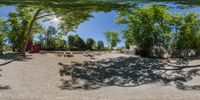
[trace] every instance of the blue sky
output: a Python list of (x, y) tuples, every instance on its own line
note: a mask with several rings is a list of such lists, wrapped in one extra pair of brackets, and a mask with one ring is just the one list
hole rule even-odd
[[(115, 30), (119, 32), (121, 38), (122, 35), (121, 30), (125, 29), (127, 27), (124, 25), (115, 25), (115, 21), (116, 13), (115, 11), (112, 11), (108, 13), (100, 12), (96, 13), (92, 13), (92, 16), (93, 14), (94, 18), (92, 18), (79, 25), (79, 26), (76, 30), (76, 32), (71, 32), (68, 34), (77, 34), (83, 38), (85, 41), (88, 38), (92, 38), (96, 41), (100, 40), (104, 41), (105, 45), (107, 45), (107, 43), (106, 41), (103, 33), (109, 30)], [(172, 6), (174, 8), (170, 8), (170, 12), (175, 13), (186, 13), (195, 12), (200, 13), (200, 7), (186, 9), (182, 9), (175, 7), (178, 5), (170, 4), (169, 2), (168, 6)], [(6, 18), (9, 11), (14, 11), (15, 9), (15, 7), (11, 6), (6, 6), (4, 7), (0, 7), (0, 17)], [(119, 43), (118, 46), (122, 46), (124, 45), (124, 41), (123, 41)], [(44, 26), (49, 26), (47, 22)], [(63, 38), (65, 39), (68, 37), (66, 36)], [(53, 23), (51, 24), (56, 25), (56, 23)]]
[[(126, 26), (124, 25), (117, 25), (115, 24), (115, 20), (116, 12), (114, 11), (112, 11), (108, 13), (100, 12), (91, 14), (95, 17), (90, 19), (90, 20), (83, 23), (79, 25), (78, 30), (77, 28), (76, 32), (71, 32), (68, 34), (76, 34), (76, 33), (84, 39), (86, 39), (90, 37), (97, 41), (100, 40), (101, 40), (105, 43), (107, 43), (106, 41), (103, 33), (109, 30), (115, 30), (119, 32), (120, 37), (122, 37), (122, 35), (121, 30), (126, 28)], [(118, 44), (119, 46), (124, 45), (123, 41)]]

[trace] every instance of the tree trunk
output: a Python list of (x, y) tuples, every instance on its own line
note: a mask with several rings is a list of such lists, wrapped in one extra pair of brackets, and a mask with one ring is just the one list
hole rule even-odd
[(29, 41), (26, 41), (22, 43), (20, 47), (20, 54), (24, 57), (26, 57), (26, 50), (27, 42)]
[(110, 42), (108, 40), (108, 51), (110, 51)]
[(0, 46), (0, 55), (3, 55), (3, 43), (1, 43)]
[(3, 48), (0, 48), (0, 55), (3, 55)]
[(27, 35), (26, 33), (27, 38), (25, 38), (25, 39), (22, 43), (20, 47), (20, 54), (24, 57), (26, 57), (26, 47), (29, 39), (32, 33), (32, 28), (34, 23), (37, 19), (38, 16), (42, 10), (43, 9), (38, 9), (33, 17), (32, 22), (31, 20), (29, 27), (28, 28)]

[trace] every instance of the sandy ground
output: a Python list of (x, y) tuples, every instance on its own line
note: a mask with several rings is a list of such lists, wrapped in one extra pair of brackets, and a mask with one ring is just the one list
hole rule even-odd
[[(123, 54), (111, 54), (105, 53), (107, 54), (96, 55), (93, 57), (86, 57), (81, 54), (77, 54), (73, 57), (69, 58), (70, 57), (58, 57), (54, 54), (30, 54), (32, 55), (27, 57), (30, 58), (24, 61), (11, 61), (12, 57), (8, 59), (1, 58), (0, 61), (1, 66), (0, 67), (1, 71), (0, 72), (1, 76), (0, 77), (0, 100), (197, 100), (200, 96), (200, 90), (185, 90), (177, 89), (173, 82), (169, 85), (163, 85), (162, 83), (158, 82), (147, 84), (142, 85), (134, 87), (130, 87), (110, 86), (102, 86), (101, 88), (89, 90), (82, 89), (66, 90), (61, 89), (60, 87), (62, 84), (61, 77), (59, 73), (61, 66), (58, 65), (58, 63), (61, 63), (69, 65), (75, 62), (81, 63), (85, 61), (97, 61), (101, 59), (113, 58), (122, 57), (129, 57), (129, 55)], [(200, 79), (198, 75), (191, 81), (186, 84), (200, 85)], [(200, 60), (192, 60), (188, 63), (191, 65), (195, 65), (200, 64)]]

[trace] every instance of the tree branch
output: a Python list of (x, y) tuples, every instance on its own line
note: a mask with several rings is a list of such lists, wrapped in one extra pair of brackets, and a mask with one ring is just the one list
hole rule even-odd
[(32, 20), (29, 26), (27, 34), (29, 36), (30, 35), (32, 31), (32, 27), (34, 23), (37, 19), (37, 15), (38, 17), (40, 13), (43, 9), (38, 9), (34, 15)]
[(39, 19), (50, 16), (55, 15), (53, 14), (45, 14), (47, 15), (40, 16), (36, 18), (36, 20)]

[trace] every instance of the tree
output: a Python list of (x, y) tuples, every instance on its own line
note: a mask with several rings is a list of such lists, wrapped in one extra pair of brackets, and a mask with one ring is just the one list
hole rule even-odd
[(84, 41), (82, 41), (84, 40), (80, 38), (79, 35), (76, 35), (72, 36), (74, 35), (69, 35), (68, 38), (68, 44), (70, 49), (73, 50), (85, 50), (87, 46), (86, 45)]
[(86, 41), (87, 49), (92, 50), (96, 49), (94, 47), (96, 43), (92, 38), (88, 38)]
[(46, 49), (47, 47), (45, 41), (46, 43), (46, 38), (44, 36), (45, 33), (41, 33), (37, 35), (40, 35), (38, 36), (40, 45), (41, 47), (41, 49)]
[(103, 41), (98, 41), (97, 44), (97, 50), (103, 50), (104, 49), (104, 45)]
[(61, 38), (63, 38), (62, 35), (60, 35), (57, 29), (53, 26), (49, 26), (45, 32), (39, 34), (40, 43), (43, 49), (54, 50), (63, 50), (65, 49), (66, 51), (67, 47), (67, 43), (66, 41)]
[(80, 50), (85, 50), (87, 47), (84, 41), (81, 37), (80, 38), (78, 34), (74, 36), (75, 40), (74, 41), (75, 44), (74, 44), (77, 49)]
[(120, 10), (118, 15), (116, 23), (119, 24), (125, 24), (129, 27), (127, 29), (123, 30), (124, 36), (129, 43), (132, 44), (136, 44), (141, 54), (147, 54), (151, 48), (161, 48), (159, 49), (166, 48), (170, 48), (170, 45), (173, 39), (172, 36), (172, 30), (171, 21), (172, 15), (170, 15), (166, 7), (162, 6), (149, 6), (151, 7), (138, 8), (131, 10), (133, 9)]
[[(30, 3), (35, 4), (33, 3), (37, 4), (39, 3), (46, 4), (50, 4), (52, 5), (54, 3), (58, 5), (56, 6), (59, 6), (63, 4), (64, 5), (65, 3), (74, 2), (87, 2), (87, 3), (93, 0), (82, 0), (84, 1), (78, 0), (57, 0), (53, 2), (49, 2), (52, 0), (19, 0), (21, 1), (17, 0), (1, 0), (1, 2), (5, 4), (10, 4), (8, 5), (13, 4), (13, 5), (15, 4), (26, 3)], [(129, 2), (133, 4), (150, 2), (162, 2), (166, 3), (167, 2), (171, 2), (180, 4), (189, 5), (198, 5), (196, 6), (200, 5), (200, 4), (198, 0), (187, 1), (189, 0), (147, 0), (149, 1), (145, 0), (136, 1), (138, 0), (129, 0)], [(127, 1), (117, 0), (111, 0), (108, 2), (114, 2), (127, 3)], [(95, 0), (95, 2), (100, 2), (107, 1), (109, 0)]]
[(8, 36), (9, 40), (13, 47), (17, 49), (23, 55), (21, 56), (26, 56), (25, 52), (26, 50), (26, 46), (29, 39), (32, 39), (33, 35), (42, 31), (42, 25), (37, 22), (35, 22), (36, 18), (36, 16), (40, 13), (38, 12), (37, 11), (33, 17), (34, 11), (34, 9), (28, 8), (20, 8), (20, 7), (16, 9), (16, 12), (10, 12), (8, 17), (9, 28), (9, 32)]
[(176, 47), (180, 49), (200, 49), (200, 34), (199, 36), (200, 32), (200, 20), (198, 18), (199, 16), (198, 15), (194, 13), (191, 13), (182, 17), (178, 17), (181, 19), (181, 23), (176, 23), (177, 26), (180, 26), (176, 28), (176, 33), (174, 33), (178, 35), (176, 44), (177, 43)]
[(128, 26), (127, 29), (123, 30), (124, 36), (124, 37), (128, 42), (132, 44), (136, 44), (138, 48), (139, 54), (144, 56), (148, 56), (149, 50), (153, 49), (151, 48), (156, 48), (160, 50), (172, 48), (183, 49), (199, 49), (200, 47), (200, 34), (199, 36), (200, 30), (200, 22), (199, 17), (196, 13), (191, 13), (187, 15), (174, 14), (174, 15), (170, 14), (167, 8), (163, 6), (148, 6), (150, 7), (137, 8), (133, 10), (133, 9), (120, 10), (117, 19), (116, 23), (119, 24), (125, 24)]
[(117, 45), (118, 42), (119, 44), (120, 40), (118, 34), (119, 33), (113, 30), (110, 31), (108, 31), (104, 33), (106, 39), (108, 43), (108, 47), (111, 49)]
[(53, 45), (53, 39), (54, 41), (53, 35), (56, 35), (57, 33), (57, 31), (55, 27), (51, 26), (50, 25), (47, 29), (46, 34), (45, 32), (45, 37), (46, 41), (47, 49), (53, 49), (54, 48)]
[(172, 17), (171, 22), (170, 22), (172, 26), (173, 28), (174, 26), (174, 31), (171, 33), (173, 33), (172, 37), (174, 37), (171, 45), (172, 48), (177, 48), (177, 41), (179, 40), (180, 34), (179, 35), (180, 31), (181, 26), (182, 28), (183, 20), (183, 16), (180, 14), (174, 14)]
[(3, 46), (4, 40), (6, 36), (8, 28), (8, 26), (5, 20), (0, 18), (0, 54), (3, 54)]
[(126, 40), (125, 43), (125, 47), (126, 49), (130, 49), (130, 45), (129, 41)]
[(70, 49), (75, 48), (75, 42), (74, 44), (75, 40), (75, 37), (73, 35), (69, 35), (68, 38), (68, 45)]
[(51, 2), (53, 1), (49, 1), (45, 0), (46, 1), (36, 0), (32, 1), (22, 0), (20, 2), (16, 0), (11, 0), (13, 1), (7, 0), (9, 1), (3, 1), (0, 3), (9, 4), (17, 4), (17, 10), (13, 12), (10, 15), (10, 19), (9, 21), (14, 25), (10, 25), (12, 30), (10, 36), (9, 35), (11, 43), (12, 41), (13, 46), (19, 49), (21, 55), (26, 56), (25, 52), (26, 48), (26, 45), (28, 41), (36, 32), (34, 32), (34, 27), (37, 31), (38, 25), (38, 20), (41, 19), (44, 21), (48, 21), (54, 19), (59, 20), (59, 23), (58, 28), (62, 30), (61, 34), (65, 34), (76, 29), (80, 23), (81, 23), (87, 20), (92, 17), (91, 12), (98, 11), (103, 11), (107, 12), (116, 9), (120, 9), (124, 7), (131, 7), (126, 5), (128, 4), (123, 4), (120, 2), (116, 2), (98, 1), (84, 0), (86, 1), (78, 0), (70, 0), (63, 2), (62, 1), (62, 0)]
[(51, 49), (58, 50), (66, 50), (67, 48), (67, 42), (64, 40), (57, 37), (53, 37), (51, 43), (52, 43), (52, 47), (55, 47)]

